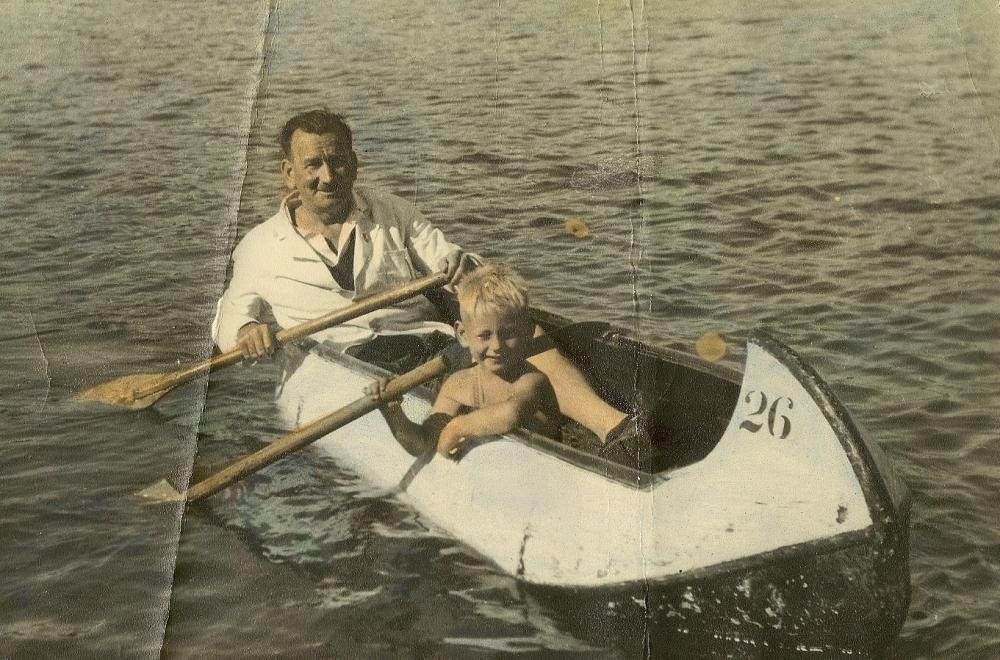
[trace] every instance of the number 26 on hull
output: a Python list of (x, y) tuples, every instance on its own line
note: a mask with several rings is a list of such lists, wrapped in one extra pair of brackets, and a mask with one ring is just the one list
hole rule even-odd
[[(778, 410), (782, 408), (787, 412), (794, 408), (794, 403), (790, 397), (775, 397), (769, 406), (769, 396), (763, 391), (751, 390), (744, 398), (745, 403), (753, 407), (755, 399), (757, 402), (756, 407), (738, 427), (756, 434), (764, 429), (772, 436), (782, 440), (787, 438), (792, 430), (792, 421)], [(766, 420), (764, 417), (766, 411)]]

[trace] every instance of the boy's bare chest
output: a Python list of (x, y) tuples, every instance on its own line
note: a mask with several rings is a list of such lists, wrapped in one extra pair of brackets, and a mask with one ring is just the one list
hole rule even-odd
[(462, 389), (460, 402), (467, 407), (474, 409), (507, 401), (513, 396), (515, 391), (514, 384), (492, 374), (473, 371)]

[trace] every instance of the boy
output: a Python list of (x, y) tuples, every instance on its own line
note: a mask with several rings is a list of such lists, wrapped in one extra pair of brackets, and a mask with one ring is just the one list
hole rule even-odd
[[(423, 425), (417, 425), (405, 415), (397, 401), (389, 401), (380, 409), (395, 436), (410, 453), (416, 455), (436, 444), (438, 453), (451, 458), (457, 458), (463, 445), (472, 438), (504, 433), (522, 426), (551, 437), (558, 437), (560, 414), (554, 391), (546, 376), (526, 361), (535, 326), (528, 310), (528, 297), (524, 280), (511, 268), (503, 264), (483, 266), (465, 277), (457, 288), (461, 320), (455, 325), (459, 335), (467, 345), (474, 365), (450, 375), (442, 386), (428, 418)], [(368, 395), (378, 398), (386, 381), (380, 380), (367, 388)]]

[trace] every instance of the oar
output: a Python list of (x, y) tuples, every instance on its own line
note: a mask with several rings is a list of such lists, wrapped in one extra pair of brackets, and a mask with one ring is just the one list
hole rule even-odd
[[(202, 499), (304, 447), (374, 410), (381, 405), (380, 401), (367, 396), (356, 400), (346, 406), (296, 429), (274, 442), (190, 487), (185, 493), (178, 492), (165, 479), (138, 493), (139, 496), (163, 502), (177, 502), (186, 500), (189, 504)], [(384, 399), (396, 398), (424, 382), (462, 365), (451, 364), (455, 359), (445, 353), (415, 369), (395, 378), (388, 383), (383, 394)]]
[[(234, 349), (174, 372), (126, 375), (92, 387), (78, 394), (76, 399), (101, 401), (107, 404), (137, 410), (150, 406), (176, 386), (186, 383), (212, 371), (241, 362), (245, 359), (239, 349)], [(336, 310), (318, 318), (278, 332), (275, 337), (278, 344), (282, 345), (299, 340), (320, 331), (410, 298), (447, 283), (448, 276), (442, 272), (418, 279), (399, 287), (364, 298), (347, 307)]]

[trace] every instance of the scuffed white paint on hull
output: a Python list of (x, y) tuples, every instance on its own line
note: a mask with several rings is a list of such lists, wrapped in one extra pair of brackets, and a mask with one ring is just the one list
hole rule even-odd
[[(478, 440), (457, 463), (437, 456), (422, 466), (396, 443), (380, 415), (372, 414), (320, 440), (318, 445), (342, 465), (382, 488), (395, 489), (414, 468), (400, 496), (428, 519), (495, 562), (502, 569), (531, 583), (564, 586), (596, 587), (666, 578), (782, 548), (870, 527), (872, 523), (864, 493), (837, 436), (818, 404), (784, 364), (757, 344), (749, 344), (743, 385), (734, 415), (716, 448), (700, 462), (657, 476), (644, 487), (634, 487), (583, 468), (532, 446), (530, 437), (516, 435)], [(357, 398), (374, 373), (353, 360), (334, 361), (314, 353), (309, 355), (283, 387), (278, 403), (290, 426), (315, 419)], [(429, 412), (429, 402), (416, 393), (405, 397), (404, 407), (413, 419), (421, 419)]]

